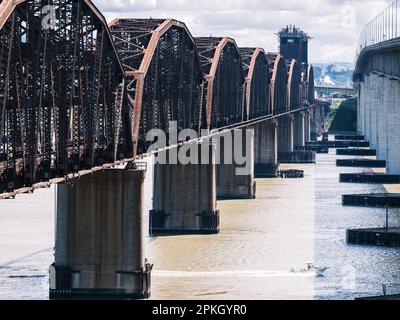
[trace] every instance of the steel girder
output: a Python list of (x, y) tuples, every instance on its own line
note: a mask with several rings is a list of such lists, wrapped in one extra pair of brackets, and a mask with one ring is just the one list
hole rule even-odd
[(272, 111), (274, 115), (287, 112), (287, 73), (286, 64), (284, 59), (282, 55), (275, 53), (267, 53), (266, 55), (269, 66), (270, 78), (271, 79), (270, 86), (270, 97), (271, 101)]
[[(120, 138), (121, 111), (123, 99), (123, 71), (108, 30), (105, 20), (89, 0), (31, 0), (21, 1), (3, 0), (0, 7), (0, 193), (31, 186), (37, 183), (60, 177), (102, 164), (115, 162), (118, 157), (117, 151)], [(43, 7), (51, 5), (56, 15), (49, 17), (49, 11)], [(46, 24), (47, 19), (53, 19), (53, 24)]]
[(200, 58), (203, 72), (205, 76), (206, 83), (205, 87), (207, 127), (213, 129), (222, 127), (240, 122), (244, 120), (246, 116), (244, 98), (244, 89), (245, 81), (240, 52), (234, 40), (230, 38), (201, 37), (195, 39), (196, 44), (200, 53)]
[(315, 103), (315, 89), (314, 72), (313, 67), (312, 65), (308, 65), (307, 72), (307, 79), (306, 83), (307, 87), (307, 96), (305, 100), (308, 101), (309, 104), (312, 105)]
[(288, 75), (288, 81), (287, 90), (288, 106), (290, 110), (294, 110), (300, 108), (302, 105), (302, 78), (300, 65), (298, 63), (295, 59), (285, 61), (287, 62)]
[(179, 130), (188, 129), (200, 130), (203, 112), (202, 96), (203, 80), (198, 52), (192, 36), (184, 23), (170, 19), (165, 20), (157, 19), (116, 19), (110, 25), (112, 34), (123, 63), (127, 80), (127, 89), (130, 112), (131, 113), (134, 151), (138, 153), (144, 153), (149, 145), (146, 141), (146, 134), (153, 129), (161, 129), (168, 133), (169, 121), (177, 121)]
[(270, 82), (268, 64), (264, 50), (260, 48), (239, 48), (242, 59), (243, 69), (246, 76), (245, 97), (245, 113), (246, 111), (245, 119), (249, 120), (272, 114), (269, 101), (269, 92)]

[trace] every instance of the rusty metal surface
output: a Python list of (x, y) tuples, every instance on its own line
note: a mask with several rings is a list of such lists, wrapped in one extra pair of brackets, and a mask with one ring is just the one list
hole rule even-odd
[(137, 165), (142, 160), (157, 153), (173, 149), (178, 146), (194, 144), (194, 142), (201, 143), (205, 140), (210, 139), (215, 136), (219, 135), (224, 131), (236, 129), (244, 129), (261, 123), (274, 121), (276, 122), (279, 117), (289, 116), (304, 110), (302, 109), (298, 109), (294, 110), (291, 110), (287, 112), (275, 115), (268, 115), (230, 125), (211, 131), (208, 136), (203, 136), (198, 139), (188, 141), (174, 145), (170, 145), (160, 149), (138, 155), (134, 158), (128, 158), (120, 160), (110, 164), (106, 164), (89, 169), (75, 172), (46, 181), (37, 183), (31, 186), (21, 188), (10, 192), (0, 193), (0, 200), (13, 198), (21, 194), (34, 192), (35, 190), (47, 188), (54, 184), (69, 182), (73, 183), (79, 180), (81, 177), (112, 168), (121, 166), (124, 167), (129, 164), (135, 162)]
[(268, 63), (263, 48), (239, 48), (241, 54), (243, 69), (246, 75), (245, 100), (245, 111), (246, 113), (245, 118), (249, 120), (265, 115), (272, 114), (272, 110), (270, 104), (270, 77)]
[(266, 55), (269, 66), (270, 78), (271, 78), (270, 93), (270, 98), (272, 110), (273, 114), (278, 114), (282, 113), (287, 112), (287, 70), (285, 61), (282, 55), (275, 53), (267, 53)]
[(202, 76), (198, 52), (192, 36), (184, 23), (170, 19), (116, 19), (109, 25), (118, 51), (122, 59), (127, 79), (127, 92), (131, 97), (128, 101), (132, 116), (135, 154), (143, 153), (148, 146), (146, 142), (146, 134), (152, 129), (161, 129), (167, 132), (169, 121), (178, 121), (178, 130), (189, 129), (200, 130), (203, 112), (202, 99)]
[(302, 82), (301, 69), (299, 65), (296, 60), (292, 59), (292, 60), (287, 61), (288, 73), (288, 82), (287, 91), (288, 103), (289, 109), (295, 109), (299, 108), (302, 104)]
[(200, 54), (200, 59), (204, 76), (206, 82), (205, 87), (207, 127), (212, 129), (243, 121), (245, 118), (245, 107), (244, 98), (245, 80), (240, 53), (236, 43), (233, 39), (226, 37), (200, 37), (195, 39), (196, 44)]
[(307, 72), (307, 79), (306, 83), (307, 87), (307, 94), (306, 99), (310, 105), (312, 105), (316, 102), (315, 97), (315, 91), (314, 84), (315, 86), (314, 75), (314, 70), (312, 65), (308, 65)]
[[(184, 23), (171, 19), (115, 19), (108, 26), (104, 17), (90, 0), (3, 0), (0, 5), (0, 198), (9, 197), (95, 172), (134, 161), (147, 155), (146, 134), (152, 129), (161, 129), (168, 132), (169, 121), (178, 121), (178, 131), (190, 128), (198, 131), (205, 128), (226, 130), (248, 126), (294, 112), (314, 103), (312, 66), (300, 70), (292, 60), (287, 66), (281, 54), (266, 54), (262, 48), (238, 48), (234, 39), (226, 37), (210, 37), (194, 38)], [(50, 4), (56, 6), (56, 25), (54, 29), (44, 29), (42, 7)]]
[[(103, 17), (92, 10), (93, 6), (91, 2), (86, 0), (29, 0), (25, 1), (3, 1), (0, 8), (2, 27), (0, 31), (0, 160), (2, 164), (0, 174), (0, 193), (22, 188), (28, 188), (35, 184), (108, 163), (114, 163), (123, 154), (125, 137), (120, 135), (124, 84), (122, 68)], [(50, 4), (55, 7), (57, 15), (54, 28), (44, 28), (42, 23), (44, 18), (43, 7)]]

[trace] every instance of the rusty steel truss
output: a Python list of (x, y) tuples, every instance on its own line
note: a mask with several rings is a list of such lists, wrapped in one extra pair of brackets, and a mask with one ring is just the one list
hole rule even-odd
[(306, 93), (302, 100), (306, 101), (309, 105), (311, 105), (315, 104), (316, 100), (315, 99), (315, 89), (314, 72), (313, 67), (312, 65), (308, 65), (306, 73), (306, 81), (302, 82), (304, 83), (303, 85), (306, 89), (305, 88)]
[(176, 121), (178, 125), (178, 131), (185, 129), (191, 129), (200, 130), (202, 122), (203, 111), (202, 94), (203, 96), (202, 75), (198, 52), (192, 36), (184, 23), (170, 19), (165, 20), (157, 19), (116, 19), (109, 25), (118, 51), (121, 57), (127, 79), (127, 88), (128, 102), (133, 125), (134, 149), (139, 153), (144, 153), (149, 145), (146, 141), (146, 135), (152, 129), (162, 129), (167, 133), (170, 121)]
[(286, 61), (288, 73), (287, 86), (287, 95), (288, 99), (287, 103), (290, 110), (294, 110), (299, 109), (302, 105), (302, 81), (301, 68), (298, 62), (294, 59)]
[(235, 41), (231, 38), (202, 37), (194, 39), (199, 51), (201, 64), (206, 82), (204, 86), (206, 109), (207, 127), (213, 129), (230, 125), (245, 120), (244, 101), (245, 80), (240, 53)]
[[(38, 0), (16, 1), (3, 0), (0, 5), (1, 28), (0, 33), (0, 194), (84, 169), (88, 169), (100, 164), (116, 162), (118, 155), (118, 147), (123, 145), (123, 139), (120, 135), (124, 82), (122, 68), (113, 45), (105, 20), (89, 0)], [(51, 5), (54, 10), (54, 16), (49, 16), (50, 11), (43, 7)]]
[(233, 126), (295, 110), (314, 103), (314, 80), (312, 66), (302, 67), (295, 60), (287, 61), (279, 54), (265, 52), (260, 48), (238, 48), (234, 39), (223, 37), (208, 37), (194, 38), (184, 23), (171, 19), (116, 19), (109, 25), (90, 0), (2, 0), (0, 4), (0, 194), (15, 194), (15, 190), (34, 190), (33, 186), (55, 182), (133, 160), (145, 153), (151, 142), (146, 140), (149, 130), (158, 129), (168, 132), (170, 121), (177, 121), (179, 131), (185, 129), (214, 129)]
[(270, 88), (270, 101), (272, 108), (273, 114), (277, 114), (284, 113), (288, 111), (287, 100), (287, 70), (285, 61), (282, 55), (275, 53), (267, 53), (266, 57), (269, 65), (269, 69), (271, 81)]
[(249, 120), (272, 114), (272, 108), (269, 100), (270, 90), (270, 86), (269, 69), (268, 64), (264, 50), (261, 48), (239, 48), (242, 59), (242, 63), (243, 69), (246, 75), (245, 98), (245, 107), (244, 111), (246, 112), (245, 117)]

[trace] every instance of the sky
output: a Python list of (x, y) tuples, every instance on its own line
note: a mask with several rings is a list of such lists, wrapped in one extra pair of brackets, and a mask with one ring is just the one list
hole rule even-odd
[(313, 38), (310, 43), (309, 58), (311, 63), (354, 62), (356, 45), (363, 26), (385, 8), (390, 0), (244, 0), (93, 0), (109, 21), (115, 18), (173, 18), (185, 22), (193, 36), (227, 36), (235, 39), (239, 47), (261, 47), (269, 52), (278, 51), (278, 42), (276, 34), (281, 28), (289, 24), (299, 27), (306, 32)]

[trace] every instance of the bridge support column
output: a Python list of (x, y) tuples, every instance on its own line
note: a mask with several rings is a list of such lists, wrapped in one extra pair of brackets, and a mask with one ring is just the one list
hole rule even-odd
[(217, 147), (219, 158), (217, 161), (217, 198), (222, 200), (225, 199), (254, 199), (256, 196), (256, 184), (254, 176), (254, 129), (243, 129), (230, 131), (217, 137)]
[(318, 137), (318, 123), (320, 120), (318, 114), (315, 107), (310, 109), (310, 138), (312, 141), (316, 141)]
[(108, 299), (117, 298), (148, 298), (150, 294), (150, 274), (152, 266), (145, 262), (143, 240), (143, 184), (146, 171), (130, 167), (126, 169), (113, 169), (82, 177), (75, 184), (61, 184), (56, 187), (56, 229), (55, 262), (50, 268), (50, 299), (99, 298), (103, 297)]
[(305, 113), (303, 112), (299, 112), (295, 114), (294, 123), (294, 146), (297, 147), (305, 147), (305, 135), (306, 137), (305, 128)]
[(379, 122), (380, 112), (382, 112), (383, 100), (383, 77), (373, 74), (371, 74), (370, 78), (372, 82), (371, 84), (373, 88), (372, 92), (373, 92), (372, 104), (371, 109), (371, 130), (370, 132), (371, 136), (370, 141), (372, 149), (378, 150), (379, 148), (378, 143), (379, 139), (378, 138), (379, 130), (378, 124)]
[(382, 101), (377, 111), (377, 149), (376, 147), (377, 155), (377, 160), (384, 160), (388, 159), (388, 141), (389, 137), (388, 126), (388, 109), (393, 100), (393, 96), (391, 96), (391, 80), (388, 78), (382, 76)]
[(219, 232), (219, 210), (217, 210), (216, 197), (216, 167), (215, 162), (216, 150), (216, 146), (207, 141), (202, 144), (195, 143), (190, 145), (192, 151), (191, 156), (197, 158), (197, 164), (190, 163), (186, 164), (182, 164), (176, 157), (177, 153), (186, 152), (187, 145), (174, 150), (165, 151), (158, 154), (158, 159), (164, 158), (165, 162), (155, 164), (154, 173), (154, 184), (153, 209), (150, 213), (150, 233), (154, 235), (167, 234), (214, 234)]
[(278, 157), (280, 160), (282, 154), (292, 153), (294, 150), (294, 119), (293, 115), (286, 115), (288, 116), (283, 116), (278, 119), (278, 151), (279, 155)]
[[(316, 155), (315, 151), (308, 151), (304, 150), (305, 142), (305, 130), (304, 119), (305, 119), (304, 115), (286, 116), (279, 118), (278, 129), (279, 133), (278, 154), (279, 163), (315, 163)], [(294, 150), (294, 140), (296, 143), (300, 143), (303, 145), (296, 145), (296, 150)]]
[(364, 135), (364, 121), (365, 111), (365, 107), (364, 100), (365, 102), (364, 91), (364, 82), (360, 82), (359, 84), (358, 95), (358, 99), (357, 122), (357, 129), (359, 134)]
[(372, 139), (371, 129), (372, 131), (372, 108), (374, 104), (374, 98), (375, 96), (374, 87), (372, 83), (372, 74), (371, 76), (365, 75), (365, 91), (366, 107), (365, 128), (365, 135), (366, 139), (370, 141), (372, 147), (371, 137)]
[(309, 110), (308, 109), (305, 113), (304, 125), (305, 137), (305, 141), (306, 143), (311, 141), (311, 114)]
[(318, 136), (322, 136), (325, 131), (325, 120), (326, 122), (325, 115), (325, 110), (324, 106), (319, 105), (316, 107), (319, 113), (319, 119), (317, 132)]
[(254, 147), (255, 151), (254, 158), (255, 178), (273, 178), (278, 176), (278, 130), (277, 121), (273, 120), (272, 122), (266, 122), (255, 125), (255, 140)]
[(387, 141), (387, 174), (400, 174), (400, 80), (395, 80), (387, 79), (389, 91), (388, 95), (389, 99), (388, 103), (386, 107), (387, 117), (387, 128), (382, 128), (382, 130), (387, 130), (388, 134)]

